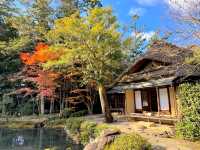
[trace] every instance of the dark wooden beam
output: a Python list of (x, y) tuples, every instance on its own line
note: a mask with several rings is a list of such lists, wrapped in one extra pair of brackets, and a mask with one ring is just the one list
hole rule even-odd
[(157, 99), (158, 110), (158, 114), (160, 117), (160, 102), (159, 89), (160, 88), (156, 87)]

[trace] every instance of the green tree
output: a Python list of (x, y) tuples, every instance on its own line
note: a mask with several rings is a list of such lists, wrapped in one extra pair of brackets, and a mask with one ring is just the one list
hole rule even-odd
[(78, 5), (77, 1), (73, 0), (61, 0), (60, 3), (61, 3), (59, 7), (57, 8), (56, 13), (56, 17), (59, 18), (60, 18), (72, 15), (74, 13), (77, 11), (78, 11)]
[(51, 0), (34, 0), (31, 2), (21, 2), (21, 7), (24, 7), (24, 10), (19, 11), (19, 15), (11, 17), (9, 20), (9, 21), (12, 25), (14, 27), (17, 29), (20, 36), (27, 37), (34, 43), (41, 41), (45, 41), (45, 35), (49, 30), (52, 25), (53, 22), (54, 10), (51, 6)]
[(9, 0), (5, 1), (3, 0), (0, 4), (0, 41), (7, 41), (11, 38), (16, 37), (16, 30), (10, 26), (11, 25), (6, 22), (6, 18), (7, 18), (13, 15), (14, 11), (15, 12), (13, 0)]
[(96, 7), (101, 7), (102, 5), (100, 0), (60, 0), (60, 5), (56, 11), (57, 11), (56, 17), (57, 16), (59, 18), (66, 17), (71, 15), (77, 12), (77, 11), (82, 12), (86, 12), (90, 9)]
[(73, 63), (77, 61), (81, 62), (82, 65), (81, 70), (83, 74), (83, 83), (86, 84), (90, 82), (95, 82), (98, 88), (101, 104), (102, 110), (105, 116), (107, 122), (112, 122), (113, 119), (110, 111), (107, 98), (106, 93), (105, 85), (110, 83), (113, 81), (115, 74), (120, 67), (122, 60), (124, 56), (123, 50), (125, 42), (122, 40), (122, 36), (119, 30), (120, 28), (115, 16), (113, 16), (111, 8), (95, 8), (90, 10), (88, 16), (81, 17), (76, 14), (71, 15), (71, 16), (56, 20), (54, 29), (49, 32), (48, 36), (50, 40), (53, 44), (52, 50), (64, 54), (57, 60), (47, 62), (44, 66), (47, 68), (61, 67), (66, 66)]

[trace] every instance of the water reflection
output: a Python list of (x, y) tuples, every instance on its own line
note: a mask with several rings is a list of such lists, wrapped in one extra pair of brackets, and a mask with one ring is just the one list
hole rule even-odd
[(80, 150), (83, 148), (79, 145), (74, 144), (72, 140), (66, 136), (64, 130), (60, 129), (15, 129), (17, 130), (11, 129), (1, 129), (0, 127), (0, 150), (64, 150), (68, 149), (73, 150)]
[(18, 137), (14, 138), (13, 139), (12, 145), (18, 145), (22, 146), (24, 143), (24, 137), (22, 136), (16, 136)]

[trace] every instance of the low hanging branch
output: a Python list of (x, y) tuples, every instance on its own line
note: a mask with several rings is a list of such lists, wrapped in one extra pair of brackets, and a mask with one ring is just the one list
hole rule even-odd
[(93, 113), (93, 106), (96, 99), (95, 95), (94, 97), (96, 90), (95, 92), (95, 87), (89, 86), (91, 87), (84, 85), (86, 86), (81, 85), (80, 79), (81, 81), (82, 79), (82, 74), (79, 67), (81, 66), (81, 64), (77, 65), (79, 66), (73, 65), (68, 69), (67, 74), (64, 76), (70, 86), (67, 86), (69, 87), (65, 89), (66, 92), (67, 90), (69, 94), (67, 98), (65, 98), (66, 102), (70, 103), (71, 104), (75, 107), (76, 107), (76, 105), (83, 103), (87, 108), (88, 109), (88, 113), (91, 114)]

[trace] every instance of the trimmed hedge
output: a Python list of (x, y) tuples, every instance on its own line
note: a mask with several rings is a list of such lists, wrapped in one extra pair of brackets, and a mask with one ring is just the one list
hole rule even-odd
[(65, 108), (62, 113), (61, 117), (64, 118), (77, 117), (79, 117), (84, 116), (88, 114), (87, 110), (83, 110), (75, 112), (74, 111), (73, 109), (69, 108)]
[(113, 142), (106, 146), (104, 150), (151, 150), (151, 145), (144, 139), (139, 135), (135, 133), (129, 133), (131, 134), (127, 134), (121, 135), (115, 138), (115, 140)]
[(84, 116), (88, 114), (87, 110), (80, 110), (82, 111), (75, 112), (70, 115), (70, 117), (79, 117)]
[(81, 143), (81, 144), (86, 145), (88, 142), (89, 144), (90, 139), (94, 139), (100, 135), (100, 133), (106, 129), (111, 128), (108, 125), (102, 124), (99, 125), (95, 123), (88, 121), (80, 117), (75, 117), (71, 118), (68, 118), (66, 121), (66, 123), (65, 128), (71, 132), (69, 133), (75, 136), (78, 136)]
[(200, 138), (200, 83), (192, 84), (191, 84), (186, 83), (179, 86), (179, 91), (178, 98), (180, 102), (179, 101), (179, 106), (181, 113), (182, 118), (181, 119), (176, 125), (176, 132), (177, 136), (185, 139), (192, 140), (199, 140)]
[(65, 108), (62, 113), (62, 117), (65, 118), (69, 118), (72, 114), (74, 111), (73, 109), (69, 108)]
[(81, 125), (85, 120), (82, 118), (75, 117), (77, 118), (75, 118), (71, 117), (73, 118), (68, 118), (66, 121), (65, 128), (70, 131), (71, 134), (75, 135), (80, 133), (80, 129)]

